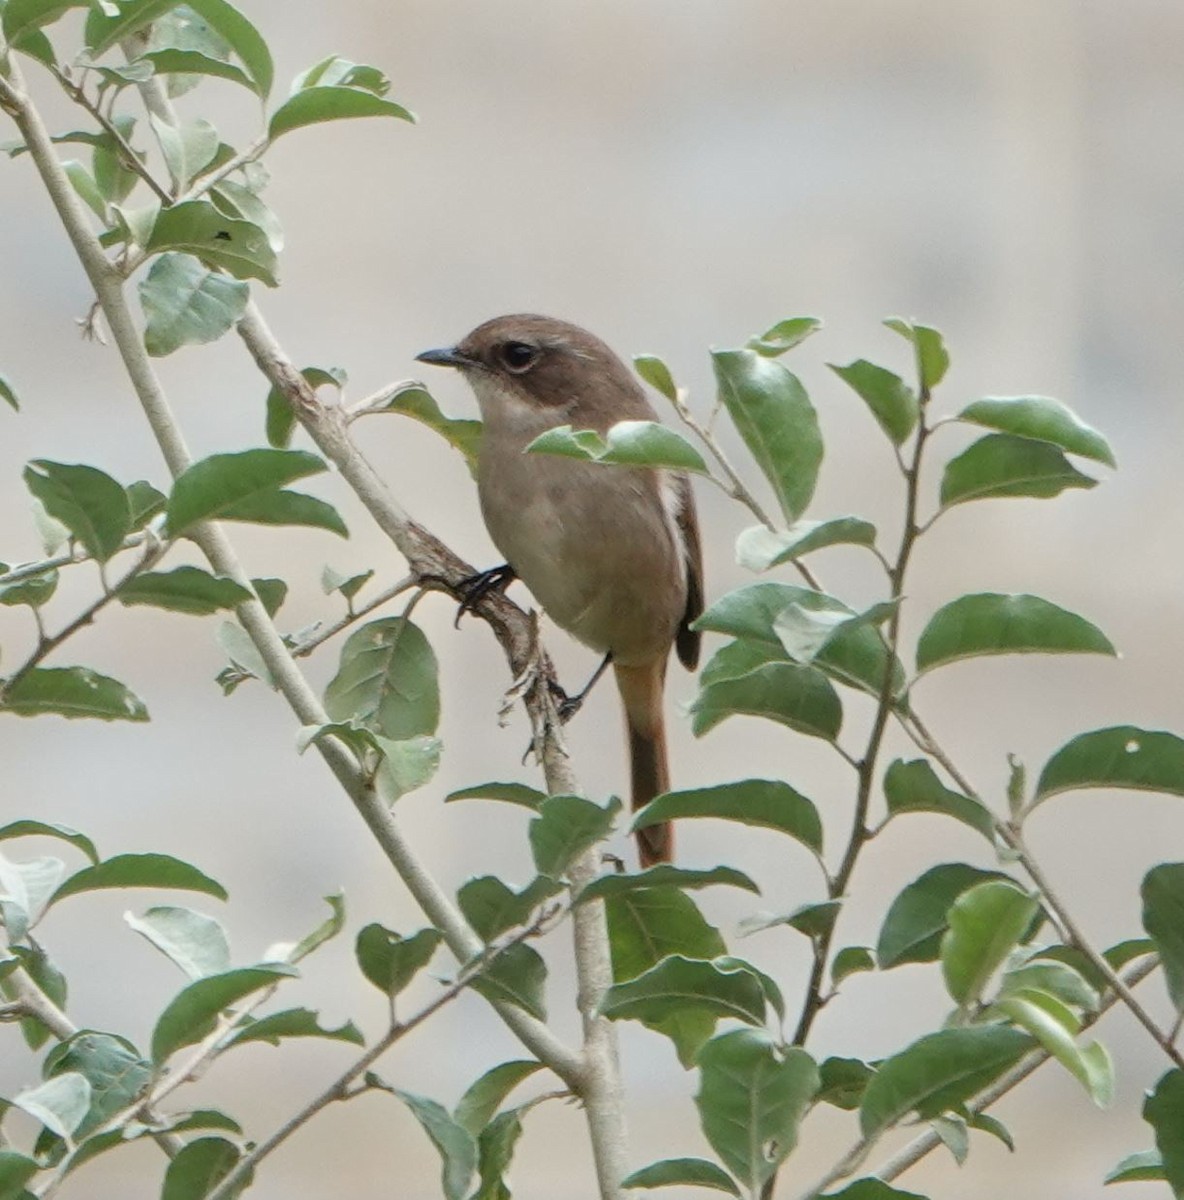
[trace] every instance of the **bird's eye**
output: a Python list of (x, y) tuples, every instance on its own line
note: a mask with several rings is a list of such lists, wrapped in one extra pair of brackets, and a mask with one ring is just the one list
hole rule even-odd
[(514, 373), (523, 373), (535, 362), (539, 354), (537, 347), (520, 341), (510, 341), (503, 344), (500, 349), (500, 358), (506, 369)]

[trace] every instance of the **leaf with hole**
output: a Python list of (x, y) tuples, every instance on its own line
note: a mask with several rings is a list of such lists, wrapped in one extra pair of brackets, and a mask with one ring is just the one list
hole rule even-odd
[(816, 1062), (802, 1048), (781, 1049), (763, 1030), (739, 1029), (719, 1035), (705, 1045), (699, 1055), (700, 1081), (695, 1101), (705, 1136), (733, 1176), (755, 1196), (796, 1146), (799, 1125), (821, 1084)]
[(176, 251), (196, 257), (212, 268), (221, 269), (238, 279), (258, 279), (270, 287), (277, 286), (277, 257), (270, 240), (263, 229), (251, 222), (228, 216), (207, 200), (181, 201), (159, 211), (143, 248), (151, 254), (167, 251)]
[(1087, 732), (1073, 739), (1056, 752), (1043, 769), (1037, 783), (1035, 803), (1064, 791), (1105, 787), (1157, 792), (1184, 796), (1184, 739), (1170, 732), (1148, 730), (1127, 725)]
[(143, 722), (150, 718), (143, 702), (121, 682), (84, 667), (33, 668), (4, 690), (2, 708), (21, 716), (55, 715), (71, 719), (86, 718)]

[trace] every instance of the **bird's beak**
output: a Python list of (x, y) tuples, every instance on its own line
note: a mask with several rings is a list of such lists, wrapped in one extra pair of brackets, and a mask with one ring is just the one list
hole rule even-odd
[(430, 349), (417, 355), (415, 360), (433, 365), (457, 368), (462, 368), (475, 365), (474, 361), (461, 353), (454, 347)]

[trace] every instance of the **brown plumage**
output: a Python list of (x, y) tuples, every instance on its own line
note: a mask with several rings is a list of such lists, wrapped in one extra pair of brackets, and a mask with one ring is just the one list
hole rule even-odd
[[(602, 340), (575, 325), (542, 316), (523, 314), (496, 318), (481, 325), (450, 349), (424, 352), (421, 360), (459, 368), (472, 386), (482, 412), (484, 430), (478, 464), (478, 490), (483, 514), (493, 541), (551, 619), (589, 647), (611, 656), (625, 715), (630, 754), (633, 808), (639, 808), (670, 786), (665, 738), (663, 692), (667, 661), (672, 646), (688, 670), (698, 664), (700, 635), (689, 627), (703, 609), (702, 560), (695, 506), (686, 475), (652, 468), (606, 467), (567, 458), (523, 454), (524, 447), (546, 430), (563, 425), (604, 433), (619, 420), (657, 420), (657, 415), (630, 371)], [(643, 867), (672, 858), (672, 831), (665, 824), (638, 832), (639, 854)]]

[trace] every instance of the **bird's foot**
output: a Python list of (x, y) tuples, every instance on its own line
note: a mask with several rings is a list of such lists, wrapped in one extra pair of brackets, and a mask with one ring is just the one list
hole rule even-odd
[(508, 564), (502, 564), (467, 577), (455, 587), (461, 598), (454, 622), (454, 628), (459, 627), (459, 622), (466, 612), (473, 613), (485, 597), (492, 592), (502, 592), (517, 578), (516, 571)]

